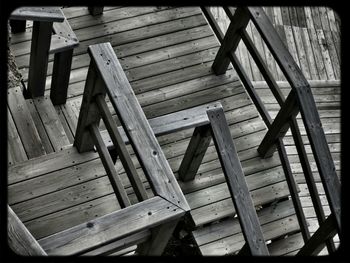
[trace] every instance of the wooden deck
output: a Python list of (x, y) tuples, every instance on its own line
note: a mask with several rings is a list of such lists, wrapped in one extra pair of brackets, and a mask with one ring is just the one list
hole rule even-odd
[[(220, 76), (216, 76), (211, 69), (219, 44), (198, 7), (106, 7), (102, 16), (91, 17), (86, 7), (72, 7), (62, 9), (81, 44), (75, 48), (67, 104), (54, 107), (49, 98), (53, 56), (48, 67), (46, 97), (24, 100), (20, 87), (8, 90), (9, 204), (25, 225), (38, 240), (57, 232), (120, 209), (105, 172), (97, 153), (78, 154), (72, 145), (75, 133), (89, 61), (87, 45), (104, 42), (111, 43), (148, 119), (215, 101), (222, 103), (254, 203), (257, 208), (265, 239), (270, 240), (269, 249), (272, 255), (294, 254), (303, 244), (293, 206), (288, 198), (289, 193), (278, 155), (265, 159), (259, 158), (256, 149), (266, 132), (266, 128), (255, 107), (245, 91), (233, 69)], [(293, 9), (278, 8), (266, 9), (273, 19), (279, 33), (285, 32), (288, 47), (297, 47), (297, 52), (292, 52), (311, 84), (327, 139), (336, 165), (338, 175), (340, 175), (340, 116), (339, 46), (335, 45), (340, 38), (338, 24), (333, 12), (322, 8), (317, 9), (303, 8), (305, 19), (292, 19)], [(190, 220), (193, 226), (193, 236), (202, 255), (221, 255), (234, 253), (242, 247), (244, 241), (214, 146), (212, 141), (194, 181), (179, 183), (192, 210)], [(317, 229), (317, 223), (292, 137), (289, 132), (284, 140), (291, 165), (300, 189), (300, 196), (312, 233)], [(193, 131), (192, 129), (160, 136), (158, 140), (176, 176), (180, 164)], [(240, 58), (272, 116), (276, 115), (279, 107), (254, 67), (252, 60), (240, 43), (239, 52)], [(27, 82), (31, 32), (31, 23), (27, 23), (26, 32), (13, 35), (11, 46), (25, 82)], [(115, 165), (122, 176), (124, 186), (132, 203), (137, 202), (120, 162)], [(153, 193), (134, 154), (131, 155), (150, 197)], [(327, 204), (317, 171), (316, 165), (313, 161), (312, 166), (324, 206), (327, 210)], [(290, 89), (283, 78), (278, 78), (286, 95)], [(281, 75), (276, 64), (268, 62), (277, 77)], [(328, 28), (322, 18), (325, 11), (328, 16)], [(305, 129), (301, 129), (306, 146), (308, 142)], [(271, 55), (261, 46), (268, 61)], [(262, 39), (252, 38), (258, 43)], [(308, 61), (314, 57), (314, 64)], [(324, 66), (319, 68), (321, 59)], [(325, 41), (328, 45), (319, 45)], [(106, 129), (102, 123), (100, 129)], [(308, 145), (307, 151), (312, 152)]]

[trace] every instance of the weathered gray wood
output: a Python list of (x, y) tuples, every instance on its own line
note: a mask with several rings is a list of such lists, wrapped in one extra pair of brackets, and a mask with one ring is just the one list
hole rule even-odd
[(89, 6), (88, 9), (90, 14), (94, 16), (103, 14), (103, 11), (104, 7), (102, 6)]
[(184, 211), (173, 204), (160, 197), (153, 197), (142, 202), (118, 211), (106, 215), (91, 221), (76, 226), (39, 240), (39, 243), (49, 255), (66, 255), (80, 253), (111, 242), (131, 235), (141, 231), (155, 227), (168, 221), (174, 220), (184, 215)]
[(135, 151), (151, 185), (156, 194), (165, 198), (168, 200), (177, 204), (187, 212), (189, 209), (187, 202), (163, 153), (145, 116), (140, 105), (137, 100), (125, 74), (109, 42), (101, 44), (90, 46), (88, 50), (91, 57), (96, 63), (96, 68), (103, 80), (106, 86), (107, 92), (112, 103)]
[(8, 213), (7, 222), (7, 229), (8, 239), (7, 241), (10, 248), (17, 254), (24, 256), (39, 256), (37, 255), (43, 256), (47, 255), (46, 253), (36, 240), (21, 221), (11, 208), (10, 206), (7, 206)]
[(57, 105), (66, 103), (68, 89), (70, 76), (72, 59), (73, 53), (73, 49), (62, 52), (56, 53), (54, 57), (54, 65), (52, 75), (51, 84), (51, 88), (50, 97), (53, 105)]
[(65, 17), (61, 9), (57, 7), (20, 7), (15, 10), (11, 13), (10, 18), (16, 20), (31, 20), (35, 21), (52, 22), (63, 22)]
[(121, 207), (123, 208), (131, 205), (119, 176), (115, 169), (114, 164), (104, 143), (100, 134), (97, 124), (89, 124), (89, 130), (92, 138), (100, 156), (102, 162), (105, 168), (113, 189), (115, 193)]
[(97, 75), (95, 63), (94, 61), (91, 61), (88, 72), (84, 90), (83, 98), (81, 106), (75, 135), (74, 146), (76, 146), (79, 152), (83, 152), (90, 151), (94, 148), (94, 144), (92, 140), (89, 132), (87, 128), (90, 124), (95, 123), (99, 124), (101, 117), (96, 104), (94, 102), (94, 96), (100, 93), (103, 95), (105, 94), (104, 85), (101, 81), (101, 78)]
[(34, 21), (31, 45), (31, 53), (30, 57), (29, 68), (28, 83), (27, 90), (32, 97), (36, 97), (43, 96), (45, 90), (48, 60), (50, 46), (52, 31), (52, 22), (42, 22)]
[(149, 230), (145, 230), (145, 231), (137, 233), (121, 240), (118, 240), (109, 244), (93, 250), (83, 254), (81, 255), (85, 256), (108, 255), (116, 252), (126, 248), (135, 244), (138, 244), (144, 242), (151, 237), (151, 231)]
[(261, 231), (260, 224), (247, 186), (239, 159), (227, 125), (226, 119), (222, 108), (218, 108), (207, 111), (211, 126), (213, 139), (217, 150), (220, 162), (222, 166), (237, 213), (245, 240), (248, 245), (252, 255), (269, 255), (265, 242), (264, 237)]
[(117, 150), (118, 155), (123, 165), (125, 170), (137, 196), (139, 201), (146, 200), (148, 197), (143, 185), (131, 159), (129, 152), (128, 152), (123, 139), (120, 134), (114, 121), (109, 111), (105, 101), (102, 95), (96, 95), (96, 103), (100, 111), (102, 117), (109, 133), (111, 137), (113, 143)]
[(143, 243), (139, 244), (136, 250), (136, 254), (139, 255), (160, 256), (161, 256), (173, 233), (175, 228), (176, 227), (179, 220), (180, 219), (175, 219), (175, 220), (168, 222), (157, 227), (153, 229), (152, 230), (151, 239)]
[(299, 251), (296, 255), (316, 255), (323, 249), (325, 245), (325, 241), (333, 237), (337, 232), (336, 222), (335, 218), (333, 214), (331, 214), (320, 226), (317, 230), (306, 243)]
[(31, 116), (26, 103), (23, 97), (20, 87), (15, 87), (17, 88), (8, 89), (7, 93), (8, 97), (8, 105), (16, 127), (19, 134), (28, 158), (32, 158), (40, 156), (46, 153), (41, 141), (40, 137), (35, 126), (35, 124)]
[(182, 162), (178, 171), (179, 179), (185, 182), (191, 180), (193, 180), (198, 170), (198, 169), (202, 162), (203, 158), (210, 143), (211, 139), (211, 133), (209, 124), (195, 128)]
[(239, 34), (237, 34), (237, 30), (241, 29), (246, 27), (249, 21), (249, 17), (247, 11), (241, 8), (238, 8), (232, 17), (230, 25), (226, 33), (221, 46), (217, 54), (213, 63), (212, 67), (216, 75), (224, 74), (229, 66), (230, 60), (227, 56), (227, 53), (235, 50), (239, 42), (240, 38)]
[(283, 105), (281, 109), (278, 113), (261, 143), (258, 149), (259, 154), (264, 158), (271, 157), (275, 150), (277, 145), (275, 144), (277, 139), (284, 137), (289, 128), (289, 120), (297, 115), (299, 110), (295, 93), (294, 91), (291, 91)]

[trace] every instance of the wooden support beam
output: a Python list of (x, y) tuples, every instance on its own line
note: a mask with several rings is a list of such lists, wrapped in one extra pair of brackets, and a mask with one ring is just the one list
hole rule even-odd
[(29, 68), (28, 83), (27, 90), (31, 97), (35, 97), (44, 96), (48, 63), (48, 59), (51, 39), (52, 31), (52, 22), (42, 22), (34, 21), (33, 25), (33, 29), (31, 47), (31, 53), (30, 57)]
[(89, 6), (88, 9), (90, 14), (94, 16), (103, 14), (103, 11), (104, 7), (102, 6)]
[(120, 205), (123, 208), (131, 205), (130, 201), (125, 190), (121, 180), (118, 175), (114, 166), (114, 164), (104, 143), (100, 134), (98, 127), (96, 123), (89, 125), (89, 130), (92, 138), (97, 149), (102, 162), (106, 171), (112, 187)]
[(163, 254), (164, 250), (168, 243), (176, 227), (179, 220), (180, 219), (176, 219), (176, 220), (171, 221), (161, 225), (151, 230), (152, 233), (151, 238), (147, 241), (138, 245), (136, 252), (137, 255), (159, 256)]
[(119, 132), (111, 114), (108, 109), (108, 107), (102, 95), (96, 95), (96, 103), (99, 109), (107, 129), (111, 137), (112, 141), (116, 148), (121, 161), (136, 195), (139, 201), (146, 200), (148, 198), (147, 193), (137, 172), (132, 161), (131, 157)]
[(94, 96), (98, 94), (105, 94), (105, 90), (103, 88), (104, 84), (101, 81), (97, 74), (94, 61), (91, 61), (89, 67), (85, 84), (84, 92), (76, 131), (75, 136), (74, 145), (80, 153), (93, 150), (94, 148), (94, 144), (88, 130), (88, 126), (93, 123), (99, 123), (101, 117), (96, 105), (94, 102)]
[(258, 148), (258, 151), (261, 157), (264, 158), (271, 157), (276, 149), (276, 142), (277, 138), (283, 138), (287, 132), (289, 128), (289, 123), (291, 119), (297, 115), (299, 110), (295, 94), (292, 90), (288, 96), (284, 104), (271, 125)]
[(54, 54), (54, 60), (52, 76), (51, 85), (50, 97), (52, 101), (53, 105), (58, 105), (66, 103), (68, 89), (70, 76), (72, 59), (73, 55), (73, 48), (65, 51)]
[(229, 28), (228, 28), (222, 43), (213, 63), (212, 68), (216, 75), (224, 74), (229, 66), (230, 60), (228, 56), (228, 53), (235, 50), (240, 40), (240, 36), (238, 33), (239, 30), (246, 27), (249, 21), (249, 16), (245, 9), (241, 8), (238, 8), (232, 18)]
[(46, 253), (37, 241), (28, 230), (15, 213), (10, 206), (7, 206), (8, 212), (7, 228), (8, 240), (8, 244), (12, 251), (19, 255), (26, 256), (36, 256), (40, 255), (43, 256), (47, 255)]
[(194, 131), (186, 151), (178, 171), (179, 179), (185, 182), (188, 181), (193, 180), (197, 172), (206, 152), (211, 140), (211, 134), (210, 125), (196, 127)]
[(326, 240), (332, 238), (337, 232), (337, 224), (335, 219), (334, 214), (332, 214), (328, 216), (328, 217), (320, 226), (317, 230), (301, 249), (299, 251), (296, 255), (316, 255), (324, 248)]
[(121, 240), (129, 236), (174, 220), (183, 216), (185, 213), (182, 209), (158, 196), (157, 196), (131, 206), (108, 214), (85, 223), (83, 223), (55, 234), (49, 236), (39, 240), (39, 244), (45, 249), (49, 255), (70, 255), (79, 253), (83, 253), (110, 243), (114, 241)]
[(212, 135), (219, 158), (233, 201), (240, 223), (245, 240), (252, 255), (268, 255), (269, 253), (263, 236), (258, 218), (255, 209), (244, 175), (228, 126), (224, 113), (223, 108), (219, 108), (206, 111), (211, 123)]
[(92, 59), (96, 64), (96, 69), (103, 80), (111, 102), (128, 137), (138, 159), (152, 188), (156, 194), (177, 205), (182, 209), (186, 211), (191, 210), (179, 186), (167, 160), (154, 134), (126, 76), (118, 60), (110, 43), (103, 43), (90, 46), (88, 51)]

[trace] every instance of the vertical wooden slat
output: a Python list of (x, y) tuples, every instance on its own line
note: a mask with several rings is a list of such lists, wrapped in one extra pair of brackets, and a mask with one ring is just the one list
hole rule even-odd
[(205, 126), (196, 127), (190, 141), (178, 171), (179, 179), (185, 182), (188, 181), (193, 180), (195, 176), (204, 157), (206, 151), (209, 145), (211, 140), (210, 127), (209, 125), (203, 125)]
[(131, 184), (138, 199), (140, 201), (146, 200), (148, 198), (147, 193), (137, 172), (135, 168), (130, 155), (125, 145), (124, 141), (119, 132), (116, 124), (113, 118), (108, 109), (108, 107), (102, 95), (96, 95), (96, 103), (99, 109), (104, 122), (119, 156), (125, 170), (127, 174)]
[(97, 149), (102, 162), (109, 178), (112, 187), (122, 209), (123, 208), (131, 205), (126, 192), (122, 183), (117, 173), (112, 160), (110, 156), (107, 148), (104, 143), (99, 131), (96, 123), (89, 125), (89, 130), (92, 138)]

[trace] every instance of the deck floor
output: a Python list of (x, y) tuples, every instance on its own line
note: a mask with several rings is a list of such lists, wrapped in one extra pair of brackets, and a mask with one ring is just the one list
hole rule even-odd
[[(287, 200), (289, 193), (278, 155), (263, 160), (258, 157), (256, 150), (267, 129), (232, 68), (225, 75), (217, 76), (210, 70), (219, 45), (199, 8), (195, 7), (106, 7), (103, 16), (90, 17), (86, 7), (70, 7), (63, 10), (80, 42), (79, 46), (75, 48), (67, 104), (53, 107), (48, 98), (53, 57), (50, 57), (47, 82), (46, 97), (25, 101), (20, 98), (20, 89), (9, 90), (9, 172), (9, 204), (32, 233), (38, 239), (72, 226), (119, 209), (100, 160), (95, 152), (83, 157), (77, 155), (72, 146), (88, 67), (90, 59), (86, 52), (88, 45), (103, 42), (111, 43), (146, 115), (150, 118), (219, 100), (223, 105), (230, 128), (254, 202), (258, 209), (260, 218), (266, 218), (267, 211), (280, 200), (284, 206), (285, 217), (266, 219), (264, 234), (273, 242), (268, 246), (272, 254), (294, 254), (302, 244), (295, 215)], [(237, 224), (231, 199), (214, 148), (211, 143), (195, 180), (187, 183), (179, 182), (192, 209), (191, 216), (194, 226), (193, 236), (205, 236), (197, 242), (202, 254), (226, 254), (239, 250), (242, 245), (240, 234), (226, 232), (227, 224)], [(311, 81), (313, 91), (326, 135), (339, 175), (340, 171), (340, 89), (338, 70), (331, 51), (327, 50), (332, 63), (333, 74), (322, 75), (318, 69), (312, 69), (312, 64), (307, 68), (318, 74), (307, 76)], [(300, 189), (300, 196), (312, 232), (316, 231), (317, 223), (291, 134), (287, 133), (284, 140), (291, 165)], [(187, 130), (157, 138), (176, 176), (179, 166), (193, 130)], [(11, 47), (16, 57), (16, 61), (26, 82), (28, 71), (31, 31), (31, 23), (27, 23), (27, 32), (13, 35)], [(259, 93), (274, 118), (279, 108), (269, 91), (253, 69), (250, 58), (244, 55), (246, 51), (240, 45), (239, 52), (242, 64), (246, 65)], [(328, 214), (329, 210), (312, 155), (309, 155), (322, 200)], [(284, 24), (279, 26), (287, 33), (290, 28), (297, 37), (298, 28), (304, 32), (313, 32), (310, 28)], [(121, 174), (132, 200), (136, 201), (119, 161), (115, 164)], [(290, 89), (280, 76), (277, 67), (270, 63), (286, 95)], [(151, 196), (152, 192), (134, 155), (133, 159)], [(224, 235), (207, 235), (215, 227), (224, 229)], [(293, 246), (285, 248), (282, 241), (288, 233)], [(35, 134), (31, 137), (25, 136), (25, 127), (31, 127)], [(330, 32), (339, 37), (339, 29), (332, 23)], [(304, 130), (301, 124), (308, 153), (312, 153)], [(33, 119), (23, 128), (24, 114)], [(34, 138), (41, 146), (39, 150), (29, 143)], [(27, 169), (27, 176), (21, 176), (19, 172)], [(63, 170), (61, 165), (56, 162), (65, 162)], [(294, 45), (299, 45), (295, 36)], [(313, 29), (320, 30), (315, 23)]]

